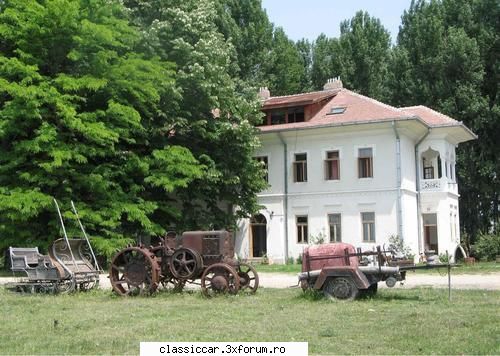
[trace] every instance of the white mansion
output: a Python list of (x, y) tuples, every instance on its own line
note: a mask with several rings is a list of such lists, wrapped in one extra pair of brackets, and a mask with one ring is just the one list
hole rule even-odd
[(339, 79), (329, 80), (322, 91), (272, 98), (266, 87), (260, 90), (265, 116), (259, 134), (262, 145), (256, 157), (267, 169), (268, 188), (258, 195), (259, 202), (264, 208), (251, 219), (241, 220), (236, 235), (236, 251), (241, 257), (256, 258), (266, 255), (272, 263), (283, 263), (289, 257), (298, 257), (306, 245), (321, 237), (328, 241), (344, 241), (364, 250), (388, 243), (390, 235), (399, 235), (417, 256), (428, 250), (454, 255), (460, 242), (458, 192), (455, 170), (455, 149), (458, 144), (477, 137), (460, 122), (423, 106), (395, 108), (343, 88)]

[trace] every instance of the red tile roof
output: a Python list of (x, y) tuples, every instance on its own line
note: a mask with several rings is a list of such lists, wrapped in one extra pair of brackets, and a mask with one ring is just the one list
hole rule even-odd
[(315, 103), (331, 97), (336, 95), (340, 90), (328, 90), (326, 91), (321, 91), (299, 94), (284, 96), (280, 96), (272, 97), (264, 101), (262, 108), (265, 109), (269, 109), (277, 107), (285, 107), (299, 105), (307, 105)]
[[(329, 99), (325, 106), (308, 121), (304, 122), (264, 126), (259, 127), (260, 131), (265, 132), (336, 125), (352, 124), (359, 123), (368, 123), (380, 121), (397, 120), (414, 118), (423, 122), (431, 127), (446, 126), (459, 126), (463, 124), (445, 115), (424, 106), (415, 106), (399, 108), (394, 107), (346, 89), (337, 90), (323, 91), (293, 95), (276, 97), (272, 97), (264, 101), (262, 109), (267, 109), (300, 105), (308, 105), (325, 99)], [(332, 108), (337, 108), (339, 107), (345, 107), (346, 109), (343, 113), (337, 114), (329, 114)]]
[(418, 106), (404, 107), (399, 109), (409, 114), (417, 116), (421, 118), (424, 122), (430, 126), (440, 126), (455, 125), (459, 125), (459, 122), (447, 116), (429, 108), (425, 106)]
[[(286, 129), (311, 127), (329, 125), (354, 123), (359, 122), (385, 121), (391, 119), (401, 119), (411, 117), (415, 115), (385, 104), (362, 95), (358, 94), (346, 89), (342, 89), (336, 93), (322, 109), (308, 121), (304, 122), (265, 126), (258, 127), (262, 132), (271, 131), (276, 131)], [(336, 107), (346, 107), (346, 110), (340, 114), (329, 114), (330, 110)], [(281, 97), (281, 106), (286, 106), (289, 102), (284, 99), (296, 96), (290, 96), (288, 97)], [(266, 100), (263, 109), (268, 108), (267, 103), (274, 98)], [(318, 92), (313, 93), (309, 93), (319, 97)], [(277, 107), (276, 101), (273, 106)]]

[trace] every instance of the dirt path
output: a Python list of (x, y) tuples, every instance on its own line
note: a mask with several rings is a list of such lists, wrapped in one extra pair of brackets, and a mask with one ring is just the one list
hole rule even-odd
[[(451, 284), (453, 289), (475, 289), (500, 290), (500, 273), (482, 274), (483, 275), (471, 274), (451, 275)], [(396, 288), (434, 287), (439, 288), (448, 288), (448, 280), (447, 275), (425, 274), (414, 274), (408, 273), (407, 278), (402, 287), (398, 282)], [(277, 273), (259, 273), (260, 285), (264, 287), (273, 288), (284, 288), (297, 285), (297, 279), (296, 275)], [(385, 283), (379, 283), (379, 287), (386, 288)]]
[[(500, 273), (492, 273), (488, 274), (464, 274), (456, 275), (452, 274), (451, 279), (452, 288), (457, 289), (473, 289), (500, 290)], [(446, 288), (448, 285), (447, 275), (425, 274), (416, 274), (408, 273), (407, 279), (402, 287), (398, 282), (395, 288), (404, 288), (427, 287)], [(297, 278), (295, 274), (275, 273), (261, 273), (259, 275), (261, 287), (270, 288), (280, 288), (297, 287)], [(110, 283), (106, 273), (100, 276), (100, 287), (106, 289), (110, 289)], [(0, 285), (10, 282), (16, 281), (16, 278), (6, 277), (0, 277)], [(387, 288), (384, 283), (379, 283), (379, 288)]]

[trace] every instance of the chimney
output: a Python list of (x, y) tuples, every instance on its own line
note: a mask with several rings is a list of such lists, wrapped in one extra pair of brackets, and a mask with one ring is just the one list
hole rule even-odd
[(323, 90), (339, 90), (343, 88), (343, 84), (339, 77), (335, 77), (337, 78), (332, 78), (328, 79), (326, 84), (324, 85)]
[(260, 86), (258, 95), (261, 100), (264, 101), (270, 98), (270, 92), (267, 87), (261, 87)]

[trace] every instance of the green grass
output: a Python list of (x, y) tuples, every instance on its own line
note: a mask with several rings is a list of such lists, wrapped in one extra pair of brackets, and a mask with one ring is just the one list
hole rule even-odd
[[(462, 265), (458, 267), (454, 267), (452, 270), (452, 274), (476, 274), (491, 273), (500, 272), (500, 264), (495, 262), (479, 262), (474, 265)], [(288, 273), (295, 274), (301, 272), (301, 265), (297, 264), (279, 265), (275, 264), (271, 265), (266, 265), (258, 264), (254, 266), (258, 272), (265, 272)], [(415, 273), (424, 274), (441, 274), (446, 273), (446, 268), (441, 269), (419, 270)]]
[[(0, 313), (2, 320), (0, 327), (0, 354), (138, 354), (140, 341), (308, 341), (310, 354), (500, 354), (500, 293), (484, 291), (453, 291), (451, 303), (447, 299), (447, 291), (438, 289), (381, 290), (375, 298), (350, 302), (328, 301), (311, 293), (305, 294), (300, 289), (262, 289), (255, 295), (222, 296), (214, 299), (204, 299), (199, 292), (178, 294), (160, 293), (153, 297), (123, 298), (115, 296), (109, 291), (95, 291), (70, 295), (19, 295), (1, 289), (0, 294)], [(54, 328), (54, 320), (58, 320), (58, 326)]]

